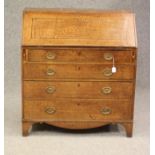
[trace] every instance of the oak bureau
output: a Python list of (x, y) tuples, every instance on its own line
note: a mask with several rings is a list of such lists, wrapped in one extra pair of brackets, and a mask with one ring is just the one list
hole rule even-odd
[(27, 136), (31, 128), (34, 123), (45, 123), (62, 128), (73, 129), (85, 129), (94, 128), (109, 124), (120, 124), (124, 126), (128, 137), (132, 137), (133, 122), (134, 102), (136, 71), (137, 42), (135, 22), (135, 14), (123, 11), (118, 12), (114, 11), (90, 10), (38, 9), (26, 9), (23, 14), (23, 26), (22, 49), (22, 125), (23, 135)]

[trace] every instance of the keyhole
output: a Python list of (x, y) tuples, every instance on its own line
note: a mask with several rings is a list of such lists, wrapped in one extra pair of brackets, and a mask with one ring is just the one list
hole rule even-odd
[(79, 84), (78, 82), (77, 87), (80, 87), (80, 83)]
[(80, 103), (77, 103), (78, 106), (80, 106)]
[(81, 68), (81, 67), (76, 65), (75, 68), (78, 72)]
[(79, 56), (81, 56), (81, 52), (79, 50), (78, 55)]

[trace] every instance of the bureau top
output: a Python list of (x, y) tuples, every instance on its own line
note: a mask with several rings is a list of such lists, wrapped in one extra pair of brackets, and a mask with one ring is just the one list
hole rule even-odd
[(25, 46), (92, 46), (115, 47), (137, 47), (137, 42), (135, 22), (135, 17), (133, 13), (125, 12), (96, 11), (94, 10), (69, 10), (47, 9), (46, 10), (40, 9), (30, 9), (24, 11), (23, 18), (23, 32), (22, 45)]

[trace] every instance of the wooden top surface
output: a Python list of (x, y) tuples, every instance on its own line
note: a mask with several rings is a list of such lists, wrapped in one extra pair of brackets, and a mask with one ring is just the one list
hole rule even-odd
[(46, 10), (32, 9), (30, 10), (25, 10), (23, 16), (23, 32), (22, 45), (25, 46), (93, 46), (116, 47), (137, 47), (137, 41), (135, 23), (135, 17), (133, 13), (125, 12), (118, 12), (87, 10), (58, 10), (56, 9), (52, 10), (48, 9)]

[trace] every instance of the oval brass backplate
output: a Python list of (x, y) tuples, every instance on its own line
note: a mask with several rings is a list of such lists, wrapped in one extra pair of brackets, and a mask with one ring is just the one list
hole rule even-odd
[(112, 111), (110, 108), (106, 107), (102, 109), (101, 112), (102, 115), (109, 115), (113, 112)]
[(55, 74), (55, 70), (54, 72), (53, 70), (49, 68), (49, 70), (48, 68), (46, 74), (49, 76), (53, 76)]
[(104, 59), (108, 61), (112, 60), (113, 58), (113, 54), (111, 53), (104, 53)]
[(103, 87), (101, 90), (102, 93), (105, 94), (110, 94), (112, 92), (112, 88), (110, 87)]
[(52, 107), (49, 107), (45, 109), (45, 112), (49, 114), (54, 114), (56, 111), (56, 109)]
[(57, 89), (53, 86), (48, 87), (46, 88), (46, 92), (50, 94), (54, 93), (56, 90)]
[(111, 76), (112, 76), (112, 69), (110, 68), (105, 68), (103, 71), (104, 76), (108, 76), (106, 77)]
[(54, 60), (56, 58), (56, 54), (52, 52), (48, 52), (46, 56), (47, 59), (50, 60)]

